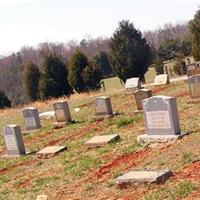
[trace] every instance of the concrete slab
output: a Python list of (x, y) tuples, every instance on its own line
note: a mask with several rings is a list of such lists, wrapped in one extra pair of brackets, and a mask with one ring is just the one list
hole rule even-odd
[(48, 158), (52, 157), (56, 154), (60, 152), (65, 150), (66, 149), (68, 148), (65, 146), (48, 146), (36, 153), (36, 155), (40, 158)]
[(173, 173), (169, 170), (164, 170), (152, 171), (138, 170), (136, 171), (131, 171), (117, 178), (116, 179), (116, 184), (121, 188), (122, 188), (130, 186), (135, 186), (141, 184), (148, 184), (157, 183), (155, 184), (164, 183), (172, 174)]
[(117, 134), (113, 134), (111, 135), (107, 135), (95, 136), (85, 143), (86, 147), (91, 148), (105, 146), (107, 144), (111, 143), (115, 141), (118, 141), (120, 138), (121, 137)]
[(188, 135), (188, 133), (182, 132), (180, 133), (182, 134), (176, 135), (150, 135), (144, 134), (140, 135), (137, 137), (137, 141), (144, 144), (157, 143), (161, 143), (172, 142), (182, 138), (187, 135)]
[(35, 200), (47, 200), (48, 198), (48, 196), (46, 195), (37, 195), (37, 199)]

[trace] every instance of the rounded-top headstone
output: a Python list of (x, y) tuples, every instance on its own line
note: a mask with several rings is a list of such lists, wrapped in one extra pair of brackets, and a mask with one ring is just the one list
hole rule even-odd
[(197, 75), (193, 75), (189, 77), (188, 76), (188, 81), (190, 90), (191, 98), (193, 99), (200, 98), (200, 74), (195, 74)]

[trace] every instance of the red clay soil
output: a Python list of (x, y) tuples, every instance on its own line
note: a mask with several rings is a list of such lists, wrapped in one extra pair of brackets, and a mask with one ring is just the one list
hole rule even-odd
[(170, 87), (169, 86), (168, 84), (167, 86), (157, 87), (152, 89), (153, 94), (154, 93), (157, 93), (162, 91)]

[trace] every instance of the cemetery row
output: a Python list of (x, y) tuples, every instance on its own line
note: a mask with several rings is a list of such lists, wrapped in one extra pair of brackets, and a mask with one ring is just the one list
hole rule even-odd
[[(176, 101), (175, 97), (165, 96), (152, 96), (152, 91), (148, 89), (142, 89), (139, 78), (132, 78), (126, 82), (125, 90), (134, 91), (134, 95), (137, 107), (137, 111), (134, 113), (143, 113), (145, 118), (146, 133), (137, 137), (137, 141), (141, 143), (164, 142), (176, 140), (188, 134), (180, 131), (180, 126)], [(23, 133), (31, 132), (41, 128), (40, 117), (37, 108), (28, 108), (23, 111), (24, 120), (26, 127), (26, 131), (22, 133), (20, 126), (12, 124), (8, 125), (3, 128), (3, 133), (6, 149), (5, 157), (9, 157), (27, 155), (23, 140)], [(157, 171), (132, 171), (116, 179), (116, 184), (119, 186), (131, 185), (138, 181), (141, 182), (153, 182), (157, 183), (164, 182), (171, 174), (171, 170), (159, 170)], [(60, 101), (53, 104), (55, 114), (56, 122), (54, 125), (55, 128), (64, 126), (73, 122), (67, 101)], [(94, 100), (95, 114), (95, 118), (98, 119), (113, 117), (118, 113), (113, 112), (111, 101), (109, 97), (99, 97)], [(90, 148), (103, 146), (108, 143), (119, 140), (120, 136), (117, 134), (111, 135), (95, 136), (85, 143), (86, 147)], [(191, 76), (188, 76), (188, 80), (191, 96), (191, 101), (199, 102), (200, 96), (200, 74), (195, 74)], [(66, 146), (48, 146), (36, 153), (39, 158), (48, 158), (55, 155), (57, 153), (66, 149)], [(161, 75), (155, 80), (158, 82), (167, 84), (169, 81), (168, 75)]]

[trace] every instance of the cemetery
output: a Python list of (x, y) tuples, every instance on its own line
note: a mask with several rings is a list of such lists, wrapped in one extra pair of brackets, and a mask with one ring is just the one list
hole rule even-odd
[[(198, 159), (200, 152), (199, 105), (186, 103), (191, 99), (199, 97), (198, 90), (195, 84), (198, 83), (198, 76), (191, 76), (191, 80), (174, 82), (163, 87), (150, 85), (142, 89), (130, 92), (123, 91), (104, 92), (87, 95), (77, 98), (77, 93), (69, 99), (50, 100), (44, 104), (31, 103), (31, 110), (38, 114), (24, 114), (27, 108), (3, 110), (0, 114), (0, 127), (3, 131), (1, 138), (0, 154), (1, 164), (0, 169), (1, 195), (11, 200), (13, 195), (19, 199), (92, 199), (100, 197), (107, 199), (111, 196), (115, 198), (130, 199), (139, 199), (143, 198), (162, 199), (157, 195), (170, 197), (171, 193), (178, 199), (188, 196), (192, 198), (198, 196), (200, 175), (196, 170), (200, 168), (200, 163)], [(31, 131), (23, 136), (22, 131), (32, 127), (38, 131)], [(66, 125), (55, 130), (55, 123), (63, 123)], [(162, 143), (162, 146), (152, 146), (148, 143)], [(114, 111), (120, 112), (120, 115), (113, 115)], [(48, 117), (37, 117), (43, 113)], [(72, 116), (76, 123), (71, 123)], [(36, 153), (28, 154), (27, 150)], [(138, 109), (143, 112), (135, 113)], [(14, 177), (15, 181), (11, 181)]]

